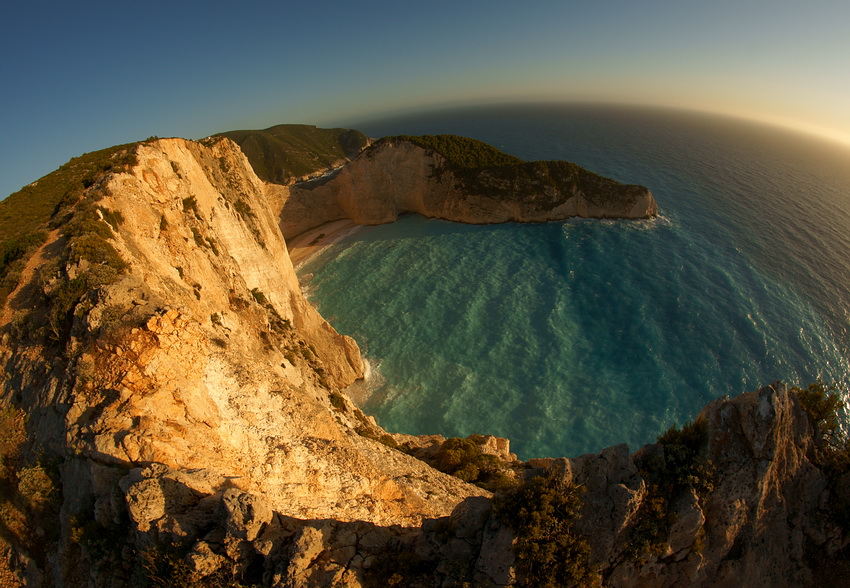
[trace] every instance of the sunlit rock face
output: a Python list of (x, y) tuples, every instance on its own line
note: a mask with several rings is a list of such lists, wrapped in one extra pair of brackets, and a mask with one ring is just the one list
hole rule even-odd
[(577, 217), (612, 218), (648, 218), (657, 214), (657, 205), (651, 193), (645, 187), (620, 184), (564, 162), (546, 162), (522, 164), (520, 174), (512, 169), (508, 173), (495, 168), (473, 173), (453, 165), (438, 153), (401, 140), (376, 142), (332, 177), (293, 185), (284, 206), (281, 225), (285, 236), (290, 237), (328, 221), (348, 218), (358, 224), (371, 225), (393, 222), (401, 213), (412, 212), (433, 218), (476, 224), (508, 222), (542, 222)]
[[(373, 440), (385, 433), (339, 392), (363, 375), (363, 364), (355, 341), (336, 332), (302, 296), (278, 223), (273, 199), (279, 186), (267, 186), (256, 177), (238, 147), (226, 138), (195, 142), (169, 138), (141, 144), (131, 171), (107, 175), (88, 190), (103, 213), (97, 222), (109, 224), (110, 240), (128, 267), (118, 280), (90, 293), (77, 306), (69, 339), (61, 342), (3, 337), (3, 395), (28, 411), (32, 445), (51, 448), (63, 463), (62, 549), (69, 549), (74, 520), (93, 516), (105, 531), (131, 522), (136, 531), (163, 540), (187, 540), (211, 519), (179, 518), (189, 507), (205, 509), (229, 488), (257, 498), (270, 512), (289, 517), (416, 526), (425, 517), (444, 516), (466, 497), (488, 493)], [(49, 288), (84, 271), (84, 261), (72, 267), (52, 267), (21, 288)], [(19, 316), (38, 311), (39, 297), (14, 297)], [(85, 560), (59, 558), (52, 574), (61, 578)], [(62, 259), (62, 238), (39, 259), (46, 264)]]

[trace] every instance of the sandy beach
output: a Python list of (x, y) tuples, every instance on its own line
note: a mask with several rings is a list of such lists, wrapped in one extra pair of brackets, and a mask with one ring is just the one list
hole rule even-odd
[(297, 268), (325, 248), (337, 242), (362, 227), (347, 219), (343, 219), (326, 223), (302, 233), (287, 241), (287, 246), (293, 266)]

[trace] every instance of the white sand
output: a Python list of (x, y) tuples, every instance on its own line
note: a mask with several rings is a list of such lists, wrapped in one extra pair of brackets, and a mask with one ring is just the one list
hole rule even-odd
[(288, 240), (287, 245), (293, 266), (298, 267), (320, 252), (325, 248), (339, 241), (361, 227), (349, 219), (335, 220), (306, 231)]

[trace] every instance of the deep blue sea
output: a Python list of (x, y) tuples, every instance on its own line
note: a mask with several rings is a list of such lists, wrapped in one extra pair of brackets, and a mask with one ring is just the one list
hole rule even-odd
[(578, 455), (626, 441), (634, 451), (673, 424), (692, 420), (707, 402), (722, 395), (736, 395), (776, 380), (806, 384), (817, 379), (850, 383), (850, 150), (837, 144), (738, 120), (672, 110), (572, 105), (518, 105), (435, 112), (355, 125), (369, 135), (451, 133), (481, 139), (524, 159), (565, 159), (620, 181), (648, 186), (659, 202), (661, 217), (647, 221), (573, 220), (561, 223), (469, 226), (408, 215), (391, 225), (362, 229), (299, 269), (310, 297), (337, 330), (356, 338), (373, 370), (365, 386), (351, 393), (388, 431), (454, 436), (485, 432), (509, 438), (519, 458)]

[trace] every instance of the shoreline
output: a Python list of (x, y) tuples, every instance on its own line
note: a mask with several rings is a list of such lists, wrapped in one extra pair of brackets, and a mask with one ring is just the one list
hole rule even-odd
[(296, 270), (302, 265), (328, 247), (334, 244), (362, 227), (349, 219), (342, 219), (321, 224), (289, 239), (286, 244), (293, 266)]

